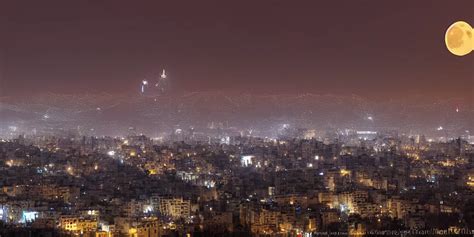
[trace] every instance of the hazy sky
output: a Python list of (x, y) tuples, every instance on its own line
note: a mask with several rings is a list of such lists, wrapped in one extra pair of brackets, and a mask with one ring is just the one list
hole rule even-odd
[(444, 43), (444, 34), (449, 25), (458, 20), (465, 20), (474, 26), (474, 0), (436, 1), (432, 0), (310, 1), (243, 0), (235, 1), (117, 1), (93, 0), (87, 1), (41, 0), (1, 0), (0, 5), (0, 71), (2, 95), (50, 92), (79, 93), (86, 92), (101, 92), (118, 93), (138, 91), (140, 81), (146, 77), (150, 78), (166, 68), (175, 90), (182, 91), (218, 90), (239, 92), (292, 93), (302, 92), (352, 94), (376, 98), (394, 98), (418, 94), (435, 98), (459, 97), (469, 99), (473, 93), (474, 52), (465, 57), (456, 57), (448, 52)]

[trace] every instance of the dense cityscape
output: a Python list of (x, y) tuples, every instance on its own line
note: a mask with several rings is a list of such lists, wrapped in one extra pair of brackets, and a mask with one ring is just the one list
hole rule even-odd
[(423, 136), (406, 136), (402, 134), (349, 130), (322, 138), (304, 139), (304, 133), (288, 136), (284, 133), (277, 139), (255, 137), (246, 135), (231, 137), (225, 136), (225, 130), (216, 129), (216, 134), (204, 141), (196, 139), (193, 131), (177, 131), (168, 137), (157, 140), (139, 134), (122, 137), (89, 137), (71, 133), (66, 136), (20, 136), (14, 139), (2, 140), (0, 144), (0, 170), (1, 174), (0, 217), (2, 224), (2, 234), (40, 233), (89, 236), (309, 236), (337, 233), (353, 236), (361, 236), (369, 230), (379, 234), (385, 231), (423, 231), (430, 233), (472, 234), (470, 229), (474, 224), (474, 146), (470, 137), (461, 137), (447, 141), (434, 141)]
[(434, 1), (388, 0), (327, 1), (311, 0), (165, 1), (89, 0), (75, 1), (53, 0), (0, 0), (0, 237), (238, 237), (397, 236), (474, 236), (474, 31), (473, 0)]

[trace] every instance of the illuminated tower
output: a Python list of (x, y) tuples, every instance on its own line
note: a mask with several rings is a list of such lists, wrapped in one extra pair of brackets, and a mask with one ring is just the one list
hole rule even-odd
[(167, 76), (164, 68), (160, 77), (163, 79), (166, 79)]
[(160, 74), (160, 79), (158, 81), (155, 85), (156, 89), (157, 89), (159, 94), (161, 94), (165, 93), (168, 89), (168, 81), (165, 69), (163, 69), (161, 76)]
[(169, 83), (167, 78), (167, 74), (164, 68), (159, 78), (160, 79), (154, 80), (155, 82), (147, 80), (146, 79), (141, 82), (140, 87), (140, 93), (145, 96), (158, 96), (163, 94), (167, 92), (169, 88)]

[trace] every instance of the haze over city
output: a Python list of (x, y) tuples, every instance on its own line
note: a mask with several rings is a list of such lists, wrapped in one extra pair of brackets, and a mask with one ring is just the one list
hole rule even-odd
[(474, 236), (474, 56), (474, 2), (470, 0), (438, 1), (419, 0), (299, 1), (264, 0), (254, 1), (147, 1), (102, 0), (66, 1), (0, 0), (0, 236), (171, 237), (229, 236), (286, 237), (343, 236)]

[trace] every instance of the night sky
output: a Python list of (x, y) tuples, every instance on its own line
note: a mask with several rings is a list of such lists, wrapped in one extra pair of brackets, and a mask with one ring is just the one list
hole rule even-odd
[(474, 54), (463, 57), (453, 56), (445, 47), (444, 34), (449, 25), (460, 19), (474, 25), (474, 0), (438, 1), (431, 0), (381, 1), (287, 1), (254, 0), (224, 1), (82, 1), (43, 1), (1, 0), (0, 5), (0, 59), (1, 95), (23, 95), (29, 93), (131, 93), (137, 91), (140, 81), (146, 77), (158, 76), (162, 68), (166, 68), (175, 91), (213, 91), (257, 93), (315, 93), (354, 94), (370, 98), (397, 98), (415, 95), (421, 95), (433, 98), (448, 98), (455, 97), (471, 100), (474, 86), (473, 82)]

